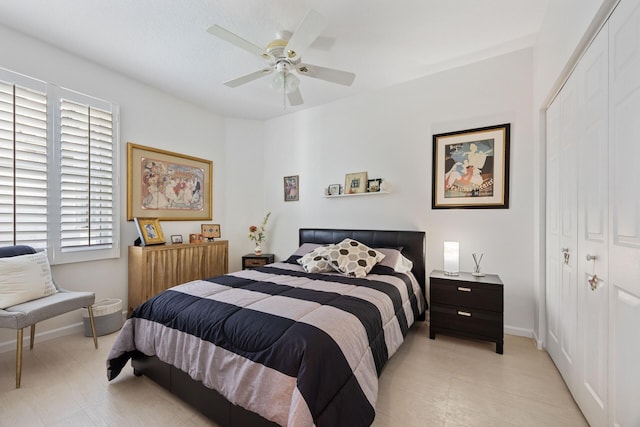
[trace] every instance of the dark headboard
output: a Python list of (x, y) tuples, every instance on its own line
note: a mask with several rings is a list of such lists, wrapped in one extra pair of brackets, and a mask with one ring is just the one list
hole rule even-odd
[(371, 247), (402, 247), (402, 254), (413, 262), (413, 267), (412, 271), (424, 293), (426, 277), (425, 270), (426, 248), (426, 239), (425, 232), (417, 231), (362, 230), (334, 229), (317, 229), (303, 228), (299, 230), (299, 244), (308, 243), (315, 243), (324, 244), (337, 243), (346, 238), (351, 238)]

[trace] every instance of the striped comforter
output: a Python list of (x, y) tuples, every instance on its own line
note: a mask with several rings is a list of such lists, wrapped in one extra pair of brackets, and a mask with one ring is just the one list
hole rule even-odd
[(400, 346), (411, 324), (425, 310), (424, 299), (414, 276), (394, 272), (390, 268), (378, 266), (364, 278), (350, 278), (335, 274), (308, 274), (298, 264), (276, 263), (256, 269), (241, 271), (203, 281), (194, 281), (174, 287), (152, 298), (137, 308), (126, 322), (108, 357), (107, 368), (109, 381), (117, 376), (136, 351), (153, 356), (186, 372), (194, 379), (216, 390), (230, 401), (281, 425), (298, 426), (354, 426), (370, 425), (374, 418), (379, 376), (384, 365)]

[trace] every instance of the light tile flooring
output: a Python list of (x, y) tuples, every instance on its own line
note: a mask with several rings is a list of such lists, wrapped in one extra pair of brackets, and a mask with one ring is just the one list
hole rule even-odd
[[(505, 335), (504, 356), (494, 353), (494, 345), (439, 335), (430, 341), (426, 324), (413, 327), (402, 347), (389, 362), (381, 376), (375, 427), (449, 426), (583, 426), (587, 424), (546, 352), (538, 351), (531, 339)], [(34, 350), (24, 351), (22, 389), (15, 389), (15, 355), (13, 351), (0, 354), (0, 426), (210, 426), (214, 424), (146, 378), (136, 378), (128, 367), (111, 384), (106, 381), (105, 359), (117, 333), (99, 338), (100, 349), (94, 350), (92, 339), (76, 335), (36, 343)]]

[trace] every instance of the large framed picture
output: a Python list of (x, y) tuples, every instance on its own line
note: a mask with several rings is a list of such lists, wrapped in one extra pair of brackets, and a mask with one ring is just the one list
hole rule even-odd
[(141, 241), (139, 246), (145, 246), (149, 245), (162, 244), (166, 243), (164, 235), (158, 218), (139, 218), (135, 217), (134, 221)]
[(299, 201), (299, 176), (297, 175), (295, 176), (290, 176), (284, 177), (284, 201)]
[(433, 135), (433, 154), (432, 209), (461, 208), (508, 208), (509, 194), (509, 168), (510, 124), (500, 125)]
[(363, 193), (367, 191), (368, 177), (367, 172), (360, 172), (356, 173), (350, 173), (346, 174), (345, 179), (344, 193), (347, 194)]
[(132, 220), (136, 217), (154, 217), (164, 221), (171, 220), (212, 220), (212, 188), (213, 166), (212, 161), (195, 157), (149, 147), (127, 143), (127, 219)]

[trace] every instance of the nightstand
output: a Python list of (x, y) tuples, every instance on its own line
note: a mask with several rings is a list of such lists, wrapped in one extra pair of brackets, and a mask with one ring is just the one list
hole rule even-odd
[(480, 277), (474, 276), (470, 273), (460, 273), (456, 276), (445, 275), (442, 271), (433, 270), (430, 275), (430, 327), (430, 338), (434, 340), (437, 333), (447, 334), (488, 341), (496, 343), (496, 353), (503, 354), (503, 317), (504, 307), (503, 284), (499, 276), (490, 274)]
[(242, 269), (249, 269), (263, 266), (274, 262), (274, 254), (263, 253), (262, 255), (249, 254), (242, 256)]

